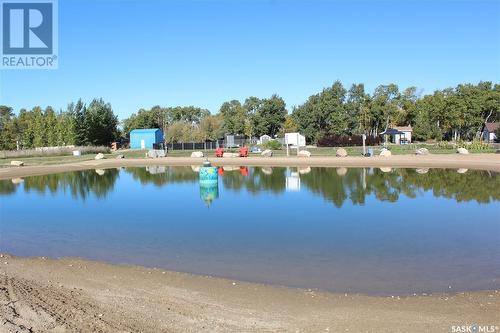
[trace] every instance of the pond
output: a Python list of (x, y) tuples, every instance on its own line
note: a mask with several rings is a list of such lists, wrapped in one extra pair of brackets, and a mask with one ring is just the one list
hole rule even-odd
[(500, 174), (484, 171), (429, 169), (351, 168), (263, 168), (229, 167), (218, 169), (218, 183), (213, 187), (199, 186), (199, 167), (175, 167), (151, 166), (146, 168), (131, 168), (81, 171), (0, 181), (0, 251), (20, 256), (79, 257), (123, 264), (133, 264), (262, 283), (345, 292), (386, 295), (493, 289), (500, 289)]

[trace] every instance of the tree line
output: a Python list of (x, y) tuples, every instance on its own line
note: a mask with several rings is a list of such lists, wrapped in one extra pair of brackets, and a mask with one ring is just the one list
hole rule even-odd
[(365, 134), (374, 138), (389, 127), (412, 125), (414, 140), (424, 141), (429, 140), (471, 140), (479, 137), (486, 122), (498, 122), (500, 113), (500, 85), (489, 82), (481, 82), (477, 84), (460, 84), (454, 88), (437, 90), (431, 95), (421, 96), (415, 86), (400, 90), (396, 84), (378, 85), (371, 94), (366, 91), (363, 84), (354, 84), (347, 90), (340, 81), (335, 81), (332, 85), (309, 97), (303, 104), (293, 107), (289, 112), (283, 99), (277, 95), (262, 99), (252, 96), (247, 98), (242, 102), (235, 100), (224, 102), (217, 113), (213, 115), (204, 109), (191, 107), (163, 108), (156, 106), (149, 110), (142, 109), (136, 114), (125, 120), (125, 133), (134, 128), (147, 127), (158, 127), (164, 130), (167, 142), (199, 142), (221, 138), (226, 134), (236, 134), (251, 137), (263, 135), (281, 136), (286, 132), (298, 131), (306, 136), (308, 142), (315, 143), (322, 138), (333, 135), (348, 136)]
[(47, 147), (71, 145), (92, 145), (96, 146), (107, 145), (119, 136), (118, 126), (118, 118), (113, 112), (111, 105), (100, 99), (94, 99), (88, 105), (80, 99), (75, 103), (70, 103), (65, 110), (57, 112), (50, 105), (43, 110), (39, 105), (30, 110), (22, 109), (15, 115), (11, 107), (0, 106), (0, 150), (26, 149), (40, 147)]
[(80, 100), (69, 104), (66, 110), (55, 112), (51, 106), (44, 109), (37, 106), (29, 111), (21, 109), (16, 117), (11, 107), (0, 106), (0, 149), (10, 149), (65, 145), (106, 145), (121, 137), (127, 137), (131, 130), (137, 128), (158, 128), (163, 129), (167, 143), (215, 141), (228, 133), (252, 137), (263, 135), (281, 136), (286, 132), (298, 131), (306, 136), (308, 143), (314, 143), (323, 138), (334, 135), (340, 136), (365, 135), (375, 137), (388, 128), (395, 126), (413, 126), (413, 140), (472, 140), (480, 136), (486, 122), (498, 122), (500, 115), (500, 84), (485, 82), (460, 84), (455, 87), (435, 91), (431, 94), (422, 96), (414, 86), (401, 90), (396, 84), (378, 85), (370, 95), (362, 84), (352, 84), (347, 90), (339, 80), (332, 85), (311, 96), (303, 103), (288, 110), (284, 99), (275, 94), (268, 98), (248, 97), (244, 101), (232, 100), (223, 103), (217, 113), (212, 114), (206, 109), (193, 106), (162, 107), (157, 105), (149, 109), (142, 109), (122, 121), (122, 132), (118, 128), (118, 121), (110, 104), (96, 98), (87, 105)]
[(292, 115), (293, 120), (298, 124), (298, 129), (311, 141), (315, 141), (326, 135), (343, 135), (362, 134), (375, 136), (390, 127), (411, 125), (413, 129), (413, 139), (423, 141), (431, 139), (440, 140), (470, 140), (479, 136), (486, 122), (499, 121), (500, 95), (500, 85), (489, 82), (481, 82), (477, 85), (469, 84), (461, 84), (454, 88), (449, 88), (442, 90), (436, 90), (432, 95), (420, 96), (416, 87), (410, 87), (400, 91), (397, 85), (393, 84), (378, 86), (371, 95), (366, 92), (363, 84), (354, 84), (346, 91), (341, 82), (337, 81), (330, 87), (315, 95), (309, 97), (307, 101), (301, 105), (293, 108)]

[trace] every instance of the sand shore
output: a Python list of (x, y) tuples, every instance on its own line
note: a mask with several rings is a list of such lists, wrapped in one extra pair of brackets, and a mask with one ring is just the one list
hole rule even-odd
[(423, 295), (404, 297), (378, 297), (324, 293), (319, 291), (278, 287), (165, 271), (159, 269), (116, 265), (71, 258), (56, 259), (36, 258), (17, 258), (2, 254), (0, 260), (0, 332), (63, 332), (67, 331), (134, 332), (358, 332), (451, 332), (453, 325), (500, 325), (500, 293), (496, 291), (471, 292), (448, 295)]
[[(209, 158), (213, 165), (262, 166), (305, 166), (338, 167), (390, 167), (413, 168), (459, 168), (496, 171), (500, 173), (500, 154), (473, 154), (467, 155), (449, 154), (420, 156), (412, 155), (396, 155), (388, 158), (377, 156), (371, 158), (355, 157), (338, 158), (334, 157), (312, 157), (308, 158), (294, 157), (278, 157), (266, 158), (260, 157), (238, 158)], [(179, 165), (201, 165), (205, 158), (175, 157), (167, 157), (159, 159), (115, 159), (93, 160), (74, 163), (69, 163), (53, 165), (48, 165), (0, 168), (0, 179), (8, 179), (12, 178), (89, 169), (101, 169), (123, 167), (158, 165), (168, 165), (172, 166)]]

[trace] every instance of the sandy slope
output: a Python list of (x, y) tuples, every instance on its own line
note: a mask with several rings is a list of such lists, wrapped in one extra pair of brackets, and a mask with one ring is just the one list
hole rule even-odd
[(0, 332), (61, 332), (65, 331), (144, 332), (352, 332), (451, 332), (451, 326), (477, 323), (481, 325), (500, 325), (500, 295), (497, 291), (404, 297), (372, 297), (356, 295), (340, 295), (307, 290), (268, 286), (209, 277), (204, 277), (133, 266), (121, 266), (70, 258), (54, 260), (39, 258), (14, 258), (2, 254), (0, 265)]
[[(488, 170), (500, 172), (500, 154), (473, 154), (467, 155), (443, 154), (422, 156), (410, 155), (396, 155), (388, 158), (376, 156), (371, 158), (355, 157), (338, 158), (334, 157), (313, 157), (309, 158), (291, 157), (276, 157), (266, 158), (260, 157), (238, 158), (208, 158), (214, 165), (261, 166), (314, 166), (337, 167), (382, 167), (427, 168), (459, 168)], [(203, 158), (177, 157), (168, 157), (159, 159), (119, 159), (94, 160), (75, 163), (70, 163), (55, 165), (0, 168), (0, 179), (7, 179), (19, 177), (88, 169), (101, 169), (131, 166), (164, 165), (201, 165), (204, 160)]]

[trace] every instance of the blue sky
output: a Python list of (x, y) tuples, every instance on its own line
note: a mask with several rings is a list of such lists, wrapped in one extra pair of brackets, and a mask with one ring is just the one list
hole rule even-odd
[(396, 83), (402, 88), (415, 85), (425, 93), (465, 82), (500, 81), (500, 1), (208, 1), (119, 1), (59, 0), (59, 70), (10, 70), (0, 72), (0, 103), (16, 108), (51, 105), (58, 109), (79, 98), (89, 101), (95, 97), (102, 97), (111, 104), (121, 120), (139, 109), (154, 106), (196, 105), (217, 112), (222, 102), (233, 99), (244, 100), (247, 96), (267, 97), (275, 93), (283, 97), (289, 109), (338, 79), (347, 86), (362, 81), (370, 92), (379, 84)]

